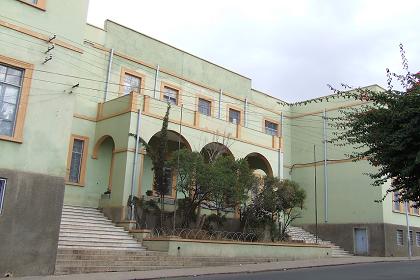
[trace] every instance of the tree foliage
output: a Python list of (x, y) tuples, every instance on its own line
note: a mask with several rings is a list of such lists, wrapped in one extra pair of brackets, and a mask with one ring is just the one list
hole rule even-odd
[(183, 193), (184, 197), (180, 205), (184, 212), (182, 226), (187, 227), (196, 215), (198, 208), (204, 205), (211, 210), (215, 210), (217, 215), (221, 215), (228, 210), (233, 210), (246, 199), (246, 194), (248, 190), (255, 182), (255, 178), (245, 159), (236, 160), (232, 157), (228, 156), (220, 156), (211, 162), (206, 162), (203, 155), (197, 152), (192, 152), (186, 149), (182, 149), (172, 155), (171, 166), (178, 169), (177, 191)]
[[(355, 149), (349, 156), (357, 160), (366, 159), (376, 170), (368, 174), (374, 181), (373, 185), (382, 187), (385, 182), (390, 181), (391, 185), (387, 192), (399, 192), (402, 200), (410, 200), (419, 203), (420, 195), (420, 88), (419, 80), (420, 75), (408, 72), (408, 66), (402, 46), (401, 51), (404, 68), (407, 72), (403, 75), (392, 73), (387, 69), (388, 83), (387, 90), (379, 92), (359, 88), (345, 94), (350, 98), (362, 99), (366, 101), (365, 105), (355, 108), (341, 111), (342, 115), (335, 119), (335, 126), (338, 130), (333, 141), (338, 145), (352, 145)], [(404, 90), (395, 90), (392, 83), (396, 80), (401, 84)]]
[(247, 230), (246, 228), (261, 228), (268, 227), (270, 230), (271, 239), (285, 240), (286, 236), (286, 229), (294, 220), (300, 217), (301, 211), (304, 205), (304, 201), (306, 197), (306, 193), (296, 182), (289, 180), (280, 180), (278, 177), (267, 176), (262, 179), (262, 184), (254, 186), (252, 190), (252, 196), (251, 203), (245, 207), (242, 220), (243, 227)]

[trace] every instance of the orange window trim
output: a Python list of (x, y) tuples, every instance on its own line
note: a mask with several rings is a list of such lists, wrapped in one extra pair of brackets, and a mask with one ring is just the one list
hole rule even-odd
[(273, 119), (267, 118), (263, 118), (262, 123), (262, 129), (263, 133), (267, 133), (265, 131), (266, 126), (266, 122), (270, 122), (276, 124), (277, 126), (277, 134), (274, 136), (280, 136), (280, 132), (281, 128), (280, 122), (277, 121)]
[(20, 98), (18, 108), (15, 125), (15, 130), (13, 136), (4, 136), (0, 135), (0, 140), (11, 141), (11, 142), (22, 143), (23, 141), (23, 132), (24, 122), (26, 114), (31, 83), (32, 79), (34, 65), (14, 59), (0, 55), (0, 63), (17, 68), (24, 70), (24, 76), (20, 94)]
[(37, 4), (30, 3), (28, 0), (17, 0), (19, 1), (30, 6), (37, 8), (44, 11), (46, 10), (46, 0), (38, 0), (37, 3)]
[(240, 122), (236, 125), (240, 125), (243, 126), (244, 120), (244, 114), (242, 109), (238, 107), (234, 106), (227, 106), (226, 115), (226, 121), (230, 123), (229, 118), (229, 114), (230, 110), (238, 111), (240, 114)]
[[(89, 138), (84, 136), (72, 134), (70, 140), (68, 152), (67, 163), (66, 176), (65, 181), (66, 179), (66, 184), (71, 185), (79, 186), (83, 187), (85, 185), (86, 169), (87, 156), (88, 152), (89, 144)], [(78, 183), (70, 182), (69, 178), (70, 172), (72, 153), (74, 142), (75, 139), (79, 140), (84, 141), (82, 159), (82, 164), (80, 170), (80, 179)]]
[(179, 106), (182, 104), (181, 97), (181, 91), (180, 87), (175, 86), (175, 85), (164, 82), (161, 82), (160, 93), (160, 100), (165, 101), (164, 97), (165, 89), (166, 88), (168, 88), (177, 91), (177, 96), (176, 101), (177, 99), (176, 105)]
[(121, 69), (120, 81), (119, 92), (119, 96), (125, 95), (124, 94), (124, 83), (125, 75), (127, 74), (135, 77), (140, 78), (141, 82), (140, 83), (140, 90), (139, 95), (143, 93), (143, 90), (145, 86), (145, 75), (131, 69), (123, 67)]
[(206, 96), (201, 95), (197, 94), (196, 97), (196, 111), (199, 112), (199, 100), (202, 99), (207, 101), (210, 102), (210, 107), (211, 105), (210, 112), (210, 117), (214, 117), (215, 116), (214, 111), (215, 106), (214, 105), (214, 101), (213, 99)]

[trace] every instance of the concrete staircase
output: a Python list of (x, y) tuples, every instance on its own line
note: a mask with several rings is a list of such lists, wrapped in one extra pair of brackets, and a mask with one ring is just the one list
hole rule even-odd
[(280, 261), (280, 259), (272, 258), (235, 258), (195, 257), (182, 257), (170, 256), (166, 253), (160, 252), (148, 251), (122, 228), (116, 226), (98, 210), (93, 208), (70, 206), (64, 205), (63, 210), (59, 238), (55, 274), (66, 274), (99, 272), (116, 271), (134, 271), (192, 267), (216, 266)]
[(139, 244), (139, 243), (122, 228), (116, 226), (98, 210), (93, 208), (70, 206), (64, 204), (63, 208), (58, 245), (58, 249), (99, 249), (130, 250), (142, 251), (146, 249)]
[[(316, 239), (315, 235), (312, 234), (299, 227), (289, 226), (286, 231), (289, 236), (293, 241), (297, 241), (307, 243), (316, 243)], [(318, 238), (318, 244), (323, 245), (330, 246), (332, 249), (332, 257), (348, 257), (352, 256), (349, 252), (344, 250), (340, 247), (329, 241), (325, 241)]]

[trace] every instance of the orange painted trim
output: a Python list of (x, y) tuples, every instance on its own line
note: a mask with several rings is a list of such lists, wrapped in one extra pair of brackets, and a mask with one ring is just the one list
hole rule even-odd
[(76, 118), (92, 122), (97, 122), (97, 118), (95, 117), (88, 116), (76, 113), (75, 114), (74, 112), (73, 117)]
[(277, 126), (277, 132), (275, 136), (279, 136), (281, 135), (280, 131), (281, 127), (280, 122), (270, 118), (263, 117), (262, 122), (262, 129), (263, 133), (266, 133), (265, 129), (266, 127), (266, 122), (270, 122), (276, 124)]
[(226, 108), (226, 120), (228, 123), (232, 123), (229, 120), (229, 114), (230, 110), (238, 111), (240, 114), (240, 122), (237, 124), (243, 126), (244, 118), (244, 114), (243, 109), (240, 108), (232, 105), (228, 105)]
[(39, 9), (43, 11), (46, 11), (46, 0), (38, 0), (37, 4), (35, 4), (28, 2), (24, 0), (17, 0), (25, 4)]
[(125, 67), (121, 67), (120, 81), (119, 92), (119, 96), (125, 95), (124, 94), (124, 79), (126, 74), (139, 78), (140, 78), (140, 92), (137, 93), (140, 95), (143, 93), (143, 89), (145, 88), (145, 80), (146, 76), (143, 74)]
[[(86, 165), (89, 146), (89, 138), (85, 136), (71, 134), (70, 141), (68, 151), (67, 164), (65, 182), (67, 185), (84, 186), (85, 182), (86, 174)], [(72, 153), (74, 142), (75, 139), (84, 141), (83, 151), (82, 158), (82, 164), (80, 170), (79, 181), (78, 183), (72, 182), (69, 181), (69, 176), (71, 163)]]
[(214, 117), (215, 115), (214, 111), (215, 111), (214, 99), (207, 96), (205, 96), (200, 94), (196, 94), (196, 105), (195, 107), (197, 112), (199, 112), (199, 99), (202, 99), (207, 101), (210, 102), (210, 107), (211, 105), (210, 112), (210, 117)]
[[(218, 132), (219, 131), (215, 131), (208, 129), (199, 127), (195, 127), (195, 126), (188, 123), (182, 122), (183, 126), (198, 130), (204, 132), (219, 136), (225, 137), (226, 135), (223, 134)], [(262, 148), (274, 151), (278, 150), (276, 149), (271, 148), (271, 146), (265, 146), (258, 143), (254, 143), (246, 140), (240, 139), (236, 139), (235, 137), (235, 140), (243, 143), (248, 144)], [(164, 118), (160, 116), (149, 112), (150, 113), (145, 113), (142, 115), (162, 120)], [(180, 122), (177, 120), (169, 119), (169, 122), (175, 124), (179, 125)]]
[(176, 105), (179, 106), (182, 104), (182, 92), (180, 87), (165, 82), (161, 82), (160, 91), (160, 100), (165, 102), (164, 96), (165, 90), (165, 88), (168, 88), (177, 91)]
[(144, 95), (143, 104), (143, 112), (149, 112), (150, 104), (150, 96), (146, 95)]
[(194, 125), (195, 127), (199, 127), (200, 123), (200, 113), (197, 111), (195, 111), (194, 114)]
[[(50, 41), (49, 40), (49, 36), (46, 35), (38, 32), (33, 31), (29, 29), (15, 25), (16, 24), (9, 23), (0, 19), (0, 26), (2, 26), (13, 30), (18, 32), (46, 42)], [(61, 40), (55, 39), (52, 42), (55, 44), (72, 51), (77, 52), (82, 54), (84, 52), (83, 49), (74, 46)]]
[(4, 135), (0, 136), (0, 140), (10, 141), (17, 143), (23, 143), (23, 135), (24, 125), (27, 108), (33, 72), (34, 66), (31, 64), (12, 58), (0, 55), (0, 63), (20, 69), (24, 71), (23, 76), (23, 80), (21, 88), (20, 96), (15, 125), (14, 132), (13, 136), (6, 136)]

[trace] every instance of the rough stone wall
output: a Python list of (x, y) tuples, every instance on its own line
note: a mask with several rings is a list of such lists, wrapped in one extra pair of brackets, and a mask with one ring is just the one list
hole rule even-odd
[(64, 178), (56, 177), (46, 175), (22, 172), (4, 169), (0, 169), (0, 178), (7, 178), (7, 183), (5, 195), (3, 212), (0, 216), (0, 278), (4, 276), (6, 273), (10, 273), (14, 276), (43, 275), (49, 275), (54, 273), (60, 224), (64, 193)]

